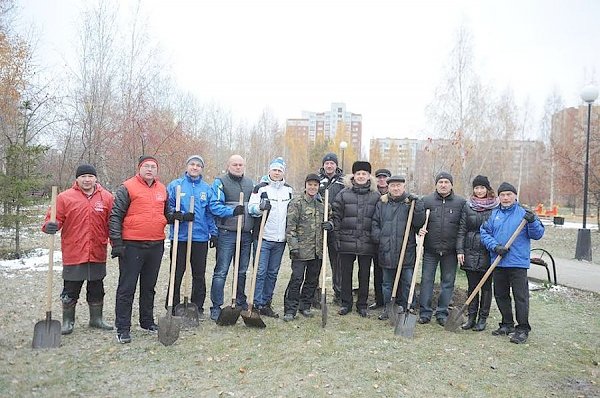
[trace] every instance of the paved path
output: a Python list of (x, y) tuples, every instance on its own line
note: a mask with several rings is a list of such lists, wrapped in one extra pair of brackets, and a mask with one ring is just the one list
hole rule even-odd
[[(600, 265), (584, 261), (580, 261), (572, 259), (566, 259), (554, 257), (556, 268), (557, 280), (558, 284), (579, 289), (600, 293)], [(547, 282), (547, 275), (546, 270), (543, 266), (532, 264), (528, 274), (529, 277)], [(553, 281), (553, 274), (551, 262), (546, 255), (542, 258), (548, 263), (552, 279)]]

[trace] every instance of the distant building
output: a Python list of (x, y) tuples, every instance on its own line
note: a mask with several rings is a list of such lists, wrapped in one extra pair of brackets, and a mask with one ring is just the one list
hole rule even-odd
[(386, 168), (390, 170), (393, 175), (404, 175), (409, 183), (409, 187), (414, 178), (414, 172), (416, 168), (417, 160), (417, 155), (423, 141), (415, 139), (401, 138), (403, 139), (385, 137), (387, 138), (372, 138), (370, 141), (370, 160), (376, 168)]

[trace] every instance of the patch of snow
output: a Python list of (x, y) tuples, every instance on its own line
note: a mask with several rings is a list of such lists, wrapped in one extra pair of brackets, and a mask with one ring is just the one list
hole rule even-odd
[[(4, 260), (0, 261), (0, 270), (7, 271), (48, 271), (48, 249), (38, 248), (28, 253), (27, 256), (19, 259), (9, 260)], [(53, 270), (62, 272), (62, 252), (57, 250), (54, 253), (54, 259)]]

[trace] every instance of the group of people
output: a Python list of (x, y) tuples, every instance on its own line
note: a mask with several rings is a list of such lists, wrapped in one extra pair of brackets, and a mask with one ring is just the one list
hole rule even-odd
[[(123, 182), (112, 195), (98, 183), (95, 167), (87, 164), (77, 167), (74, 185), (57, 196), (56, 222), (50, 221), (50, 210), (41, 230), (52, 235), (60, 229), (63, 255), (63, 334), (73, 333), (76, 307), (83, 284), (87, 280), (87, 299), (90, 309), (90, 327), (114, 330), (103, 318), (104, 278), (106, 274), (107, 246), (110, 240), (112, 257), (119, 261), (119, 280), (116, 292), (115, 323), (119, 343), (129, 343), (133, 301), (139, 279), (139, 326), (152, 333), (158, 330), (154, 317), (155, 288), (164, 251), (165, 227), (170, 224), (170, 240), (178, 239), (176, 263), (169, 266), (174, 274), (173, 307), (179, 303), (181, 282), (185, 271), (187, 244), (191, 242), (192, 289), (190, 298), (203, 318), (206, 295), (205, 275), (209, 248), (216, 248), (216, 259), (210, 292), (210, 319), (217, 321), (224, 303), (225, 280), (239, 245), (239, 269), (235, 296), (236, 306), (247, 310), (249, 300), (261, 315), (279, 318), (272, 302), (282, 258), (287, 244), (291, 263), (291, 276), (284, 295), (284, 322), (293, 321), (299, 313), (305, 317), (312, 317), (322, 263), (323, 231), (327, 231), (327, 245), (335, 303), (340, 306), (338, 315), (348, 315), (355, 306), (358, 316), (367, 317), (370, 310), (382, 308), (379, 319), (389, 319), (385, 304), (392, 300), (392, 287), (399, 267), (400, 281), (395, 300), (400, 307), (406, 308), (417, 255), (417, 241), (423, 239), (424, 250), (419, 299), (419, 324), (429, 323), (434, 315), (438, 324), (446, 325), (458, 265), (467, 273), (469, 294), (473, 291), (494, 259), (502, 256), (493, 275), (494, 295), (503, 319), (493, 335), (509, 335), (512, 343), (526, 342), (530, 330), (527, 279), (530, 239), (540, 239), (544, 231), (543, 225), (533, 213), (519, 205), (515, 187), (505, 182), (499, 186), (497, 197), (486, 176), (474, 177), (472, 196), (466, 200), (453, 192), (453, 176), (443, 171), (435, 177), (435, 192), (422, 198), (406, 191), (406, 178), (381, 168), (373, 174), (368, 161), (354, 161), (350, 174), (344, 174), (334, 153), (324, 155), (321, 170), (306, 176), (303, 192), (296, 194), (285, 181), (286, 164), (282, 157), (275, 158), (269, 165), (268, 172), (256, 185), (245, 173), (245, 160), (237, 154), (228, 159), (226, 172), (209, 184), (203, 179), (204, 161), (199, 154), (187, 158), (184, 174), (166, 186), (158, 180), (159, 161), (153, 156), (140, 156), (136, 175)], [(485, 330), (492, 300), (492, 282), (490, 278), (470, 305), (464, 329)], [(251, 301), (245, 294), (246, 276), (260, 231), (263, 239), (258, 259), (254, 295)], [(441, 289), (435, 310), (432, 303), (435, 276), (439, 265)], [(375, 302), (368, 304), (371, 263), (374, 267)], [(506, 242), (524, 218), (528, 223), (509, 248)], [(182, 227), (174, 237), (174, 221), (191, 223), (192, 236)], [(353, 270), (355, 261), (358, 265), (358, 289), (353, 289)], [(511, 289), (515, 301), (516, 327), (512, 311)], [(330, 203), (326, 208), (324, 200), (326, 190)]]

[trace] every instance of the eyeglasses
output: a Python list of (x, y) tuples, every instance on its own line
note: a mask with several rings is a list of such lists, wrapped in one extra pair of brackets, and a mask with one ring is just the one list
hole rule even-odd
[(144, 164), (140, 167), (142, 168), (150, 170), (156, 170), (158, 167), (156, 165), (152, 164)]

